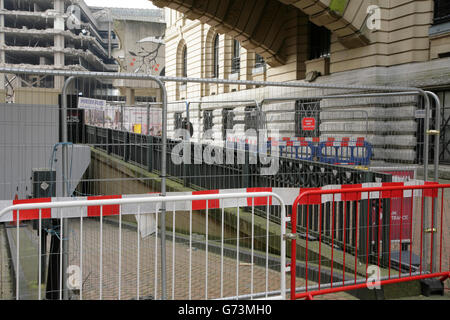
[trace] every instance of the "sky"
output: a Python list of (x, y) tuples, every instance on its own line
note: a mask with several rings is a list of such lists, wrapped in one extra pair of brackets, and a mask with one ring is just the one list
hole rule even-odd
[(146, 0), (92, 0), (85, 0), (86, 4), (90, 6), (109, 7), (131, 8), (137, 8), (154, 9), (156, 8), (150, 1)]

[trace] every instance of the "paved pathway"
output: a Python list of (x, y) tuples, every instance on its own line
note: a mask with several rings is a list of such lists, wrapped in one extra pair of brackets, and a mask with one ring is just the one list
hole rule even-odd
[[(253, 293), (271, 291), (279, 290), (280, 273), (270, 269), (267, 274), (264, 267), (254, 265), (244, 262), (237, 263), (235, 255), (223, 258), (223, 286), (220, 279), (221, 261), (220, 255), (200, 249), (192, 248), (191, 254), (188, 241), (178, 242), (166, 241), (167, 261), (167, 299), (190, 299), (199, 300), (250, 294), (253, 286)], [(99, 222), (91, 220), (85, 220), (83, 226), (83, 299), (100, 299), (100, 258), (100, 241)], [(119, 240), (118, 227), (104, 222), (103, 227), (103, 272), (102, 299), (118, 299), (119, 293)], [(155, 236), (140, 239), (139, 284), (139, 296), (153, 296), (160, 297), (160, 261), (155, 261), (155, 251), (160, 251), (160, 243), (155, 244)], [(137, 268), (138, 264), (137, 245), (138, 240), (136, 232), (127, 228), (122, 228), (121, 299), (135, 299), (137, 295)], [(71, 223), (70, 264), (79, 264), (79, 228), (78, 223)], [(355, 299), (347, 293), (339, 293), (317, 298), (321, 299)], [(297, 286), (304, 286), (304, 279), (297, 278)], [(173, 250), (175, 250), (175, 264), (173, 260)], [(288, 288), (290, 280), (288, 276), (286, 280)], [(189, 262), (191, 258), (192, 265), (189, 271)], [(206, 280), (209, 289), (205, 292)], [(175, 267), (175, 278), (171, 277)], [(157, 286), (155, 291), (155, 276)], [(189, 291), (189, 277), (191, 286)], [(310, 285), (315, 284), (309, 280)]]
[(0, 300), (7, 300), (12, 299), (13, 295), (12, 291), (10, 271), (9, 261), (7, 249), (6, 236), (4, 228), (0, 224)]

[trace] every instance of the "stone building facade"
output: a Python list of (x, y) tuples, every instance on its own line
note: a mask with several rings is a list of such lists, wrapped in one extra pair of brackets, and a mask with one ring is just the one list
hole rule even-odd
[[(446, 149), (450, 131), (445, 125), (450, 113), (445, 108), (450, 106), (450, 9), (447, 1), (431, 0), (386, 0), (358, 1), (325, 0), (205, 1), (175, 1), (153, 0), (154, 5), (166, 8), (166, 76), (231, 79), (354, 85), (410, 86), (433, 90), (440, 96), (443, 110), (441, 159), (450, 161), (450, 154)], [(374, 147), (374, 164), (398, 163), (418, 163), (422, 138), (420, 131), (423, 120), (417, 117), (417, 109), (421, 107), (419, 99), (407, 97), (385, 99), (353, 99), (349, 100), (311, 99), (263, 104), (268, 129), (278, 130), (281, 137), (300, 137), (298, 114), (316, 109), (319, 127), (316, 133), (321, 139), (364, 136)], [(194, 128), (194, 139), (218, 142), (224, 139), (224, 108), (233, 107), (234, 118), (238, 123), (234, 129), (244, 129), (248, 103), (230, 103), (239, 100), (260, 100), (277, 97), (308, 97), (327, 93), (301, 89), (272, 89), (252, 86), (193, 83), (167, 83), (170, 101), (204, 101), (201, 105), (192, 103), (189, 116)], [(185, 115), (185, 105), (173, 103), (169, 108), (169, 132), (173, 132)], [(231, 101), (214, 109), (207, 101)], [(213, 135), (203, 135), (207, 128), (212, 128)], [(330, 109), (343, 111), (323, 112)]]

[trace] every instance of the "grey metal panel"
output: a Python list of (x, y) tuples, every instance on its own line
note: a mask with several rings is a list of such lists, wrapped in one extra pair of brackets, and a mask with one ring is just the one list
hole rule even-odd
[(31, 177), (33, 168), (46, 168), (48, 167), (53, 147), (58, 141), (58, 132), (59, 128), (58, 119), (58, 105), (52, 105), (6, 104), (0, 104), (0, 199), (11, 199), (17, 196), (22, 199), (31, 194)]
[[(69, 182), (68, 194), (71, 195), (74, 191), (90, 163), (91, 155), (90, 147), (86, 145), (73, 145), (67, 147), (67, 167), (68, 175), (66, 178)], [(55, 154), (56, 161), (53, 166), (53, 170), (56, 170), (56, 182), (57, 180), (56, 194), (59, 198), (63, 196), (62, 187), (62, 176), (61, 172), (62, 158), (62, 148), (58, 146), (58, 150)]]

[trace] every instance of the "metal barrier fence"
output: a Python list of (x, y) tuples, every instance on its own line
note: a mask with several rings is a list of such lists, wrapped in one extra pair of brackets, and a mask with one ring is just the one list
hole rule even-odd
[[(388, 183), (380, 185), (370, 184), (344, 186), (340, 189), (326, 188), (319, 190), (304, 189), (294, 202), (291, 220), (292, 225), (291, 260), (290, 264), (291, 276), (291, 299), (311, 299), (317, 295), (367, 288), (374, 289), (382, 285), (432, 278), (440, 278), (442, 282), (450, 277), (449, 218), (448, 214), (449, 202), (444, 197), (450, 186), (433, 183), (422, 185), (411, 183)], [(296, 283), (297, 259), (304, 260), (305, 279), (306, 285), (300, 289)], [(297, 239), (297, 222), (303, 218), (306, 222), (300, 233), (301, 239)], [(343, 239), (344, 250), (338, 250), (335, 246), (337, 239)], [(297, 246), (299, 242), (304, 242), (304, 251), (298, 253)], [(313, 272), (315, 282), (312, 286), (308, 284)], [(336, 209), (341, 205), (345, 210), (342, 215)], [(331, 207), (331, 212), (323, 213), (326, 206)], [(344, 246), (352, 247), (350, 253)]]
[[(417, 120), (414, 113), (422, 108), (429, 114), (429, 95), (421, 89), (372, 86), (353, 86), (306, 83), (288, 83), (159, 77), (143, 74), (131, 74), (0, 68), (0, 72), (9, 79), (6, 98), (8, 103), (1, 104), (2, 158), (0, 190), (1, 199), (20, 199), (46, 197), (93, 196), (157, 192), (164, 196), (167, 190), (174, 191), (252, 187), (320, 187), (332, 184), (349, 184), (391, 180), (391, 175), (352, 168), (351, 163), (366, 166), (368, 158), (371, 166), (418, 164), (423, 150), (425, 181), (428, 176), (428, 139), (430, 134), (437, 134), (429, 130), (429, 117)], [(303, 153), (299, 151), (300, 159), (283, 156), (288, 148), (273, 148), (267, 159), (248, 146), (248, 151), (233, 150), (233, 163), (226, 163), (226, 157), (216, 155), (226, 152), (226, 140), (231, 139), (254, 139), (263, 127), (267, 132), (260, 141), (302, 138), (325, 142), (330, 138), (343, 142), (343, 138), (356, 139), (363, 136), (368, 145), (352, 155), (336, 157), (324, 146), (319, 156), (303, 160)], [(154, 81), (161, 89), (156, 93), (129, 95), (125, 98), (124, 88), (114, 87), (117, 79), (131, 81)], [(209, 86), (223, 87), (223, 93), (202, 98), (193, 102), (179, 102), (177, 87), (184, 82), (190, 90), (202, 90)], [(26, 87), (27, 79), (34, 76), (65, 79), (64, 87), (47, 88)], [(190, 163), (174, 163), (171, 157), (186, 140), (192, 141)], [(174, 135), (180, 124), (195, 129), (183, 141)], [(423, 149), (415, 138), (420, 120), (424, 123)], [(268, 166), (266, 160), (273, 160), (277, 164), (276, 171), (268, 175), (263, 172)], [(337, 110), (353, 114), (352, 121), (343, 118)], [(101, 113), (92, 112), (92, 104), (101, 106)], [(161, 130), (148, 131), (153, 122), (157, 128), (159, 120)], [(165, 232), (165, 215), (161, 215), (162, 233)], [(279, 215), (278, 208), (271, 208), (270, 214)], [(165, 247), (161, 247), (161, 260), (165, 260)], [(204, 159), (205, 154), (215, 160), (210, 163)], [(202, 156), (198, 158), (195, 153), (196, 145)], [(302, 130), (314, 125), (315, 130)], [(239, 136), (252, 130), (254, 134)], [(315, 113), (320, 118), (312, 121)]]
[[(245, 132), (246, 127), (257, 131), (265, 126), (268, 133), (265, 139), (272, 137), (269, 132), (278, 130), (280, 141), (287, 137), (289, 146), (278, 146), (278, 150), (270, 150), (270, 156), (294, 156), (314, 163), (281, 161), (280, 166), (276, 183), (293, 180), (291, 168), (300, 169), (312, 181), (318, 180), (313, 176), (320, 171), (322, 175), (331, 175), (330, 169), (317, 163), (356, 165), (364, 166), (414, 162), (417, 156), (416, 148), (414, 111), (420, 107), (417, 96), (423, 94), (426, 108), (428, 97), (421, 89), (407, 88), (332, 85), (304, 83), (282, 83), (209, 79), (190, 79), (159, 77), (141, 74), (121, 74), (2, 68), (0, 72), (15, 76), (13, 84), (21, 79), (37, 75), (41, 77), (67, 77), (66, 81), (59, 109), (57, 100), (47, 102), (44, 98), (49, 93), (40, 88), (24, 88), (19, 82), (12, 98), (12, 105), (18, 105), (21, 100), (29, 102), (26, 108), (38, 104), (43, 108), (48, 108), (54, 103), (51, 116), (40, 113), (44, 119), (51, 119), (59, 133), (53, 134), (51, 140), (38, 142), (50, 150), (42, 151), (41, 157), (51, 158), (52, 148), (58, 163), (28, 165), (20, 182), (14, 181), (16, 174), (8, 176), (15, 169), (5, 165), (3, 174), (7, 177), (2, 183), (8, 191), (7, 198), (28, 196), (32, 193), (28, 177), (32, 167), (56, 168), (59, 195), (69, 195), (80, 190), (65, 190), (68, 184), (72, 187), (78, 185), (82, 178), (73, 176), (69, 171), (80, 162), (74, 156), (79, 142), (85, 141), (85, 125), (93, 124), (97, 127), (107, 126), (113, 129), (111, 137), (103, 136), (107, 132), (97, 129), (98, 140), (94, 146), (106, 150), (113, 150), (112, 154), (119, 154), (128, 151), (135, 154), (139, 165), (144, 162), (147, 153), (135, 151), (139, 149), (144, 150), (153, 144), (154, 149), (167, 149), (167, 132), (172, 135), (176, 128), (175, 114), (180, 111), (185, 112), (187, 122), (192, 122), (197, 143), (214, 146), (222, 145), (237, 132)], [(248, 90), (203, 98), (199, 100), (168, 103), (167, 98), (173, 96), (173, 87), (181, 82), (199, 86), (209, 84), (229, 86), (245, 85)], [(125, 98), (114, 86), (113, 79), (124, 79), (131, 81), (156, 81), (160, 86), (162, 91), (154, 96), (136, 97), (135, 105), (146, 104), (146, 107), (114, 107), (119, 103), (123, 105)], [(236, 184), (241, 185), (240, 178), (258, 182), (255, 186), (260, 187), (267, 186), (261, 177), (261, 166), (257, 165), (234, 175), (221, 175), (227, 179), (236, 179)], [(151, 158), (162, 177), (161, 182), (164, 190), (170, 151)], [(14, 142), (14, 135), (4, 135), (5, 154), (16, 154), (6, 148), (27, 148), (27, 142)], [(89, 119), (94, 110), (82, 103), (83, 99), (88, 102), (100, 102), (101, 119)], [(206, 128), (203, 122), (207, 113), (212, 127), (212, 140), (206, 137), (199, 139)], [(307, 136), (313, 131), (305, 129), (302, 122), (315, 117), (316, 136)], [(297, 147), (295, 138), (310, 138), (314, 141), (307, 148)], [(342, 138), (355, 139), (364, 137), (364, 146), (346, 146), (347, 142)], [(158, 122), (160, 116), (161, 135), (158, 139), (158, 129), (148, 136), (150, 123)], [(132, 177), (134, 181), (157, 181), (160, 177), (150, 177), (143, 174)], [(327, 143), (314, 145), (315, 138), (323, 142), (333, 139), (335, 144), (340, 142), (341, 146), (327, 149)], [(23, 133), (18, 121), (9, 131), (17, 131), (17, 137)], [(123, 175), (117, 175), (110, 181), (117, 187)], [(109, 179), (104, 177), (96, 177), (97, 181), (90, 179), (94, 185)], [(17, 157), (5, 160), (13, 166), (18, 164)], [(111, 190), (101, 194), (117, 194), (122, 192)], [(254, 108), (259, 111), (261, 116), (254, 117)], [(160, 111), (161, 115), (154, 116), (151, 110)], [(306, 170), (311, 164), (319, 170)], [(327, 179), (321, 179), (318, 185), (324, 185)], [(126, 181), (120, 188), (129, 189)], [(134, 186), (130, 193), (139, 193)], [(209, 185), (201, 188), (211, 189), (215, 187)], [(33, 139), (41, 135), (33, 132)], [(176, 172), (184, 170), (180, 164)], [(350, 172), (343, 168), (331, 169)], [(361, 117), (365, 120), (364, 125), (359, 121)], [(227, 167), (241, 166), (235, 163)], [(18, 158), (33, 158), (25, 155)], [(342, 119), (345, 114), (353, 115)], [(215, 167), (225, 167), (221, 164)], [(299, 179), (300, 183), (306, 179)]]
[[(216, 163), (207, 163), (197, 162), (197, 153), (203, 154), (212, 147), (207, 144), (188, 142), (190, 153), (189, 164), (184, 165), (171, 162), (170, 158), (176, 146), (181, 144), (180, 140), (168, 139), (167, 154), (167, 174), (172, 177), (182, 182), (184, 186), (207, 189), (224, 189), (244, 187), (317, 187), (327, 184), (346, 184), (376, 181), (373, 179), (380, 179), (385, 182), (389, 181), (389, 175), (350, 168), (345, 168), (335, 165), (289, 158), (277, 158), (280, 162), (278, 171), (270, 175), (257, 174), (264, 167), (268, 167), (246, 143), (246, 150), (239, 148), (229, 149), (215, 146), (213, 150), (217, 152), (216, 157), (221, 160)], [(129, 162), (146, 169), (150, 172), (161, 170), (161, 161), (160, 138), (116, 130), (90, 126), (86, 126), (84, 135), (86, 144), (100, 149), (125, 161)], [(84, 192), (90, 194), (87, 188)]]
[[(286, 158), (280, 158), (280, 166), (278, 172), (273, 175), (259, 175), (257, 169), (262, 166), (259, 160), (255, 162), (250, 162), (250, 157), (254, 155), (250, 150), (239, 155), (240, 149), (232, 149), (234, 161), (227, 165), (223, 165), (195, 163), (195, 149), (197, 148), (203, 151), (210, 146), (196, 143), (190, 142), (188, 144), (191, 151), (191, 165), (180, 165), (167, 161), (167, 173), (172, 181), (176, 181), (182, 186), (197, 190), (237, 189), (242, 188), (257, 189), (264, 188), (269, 189), (273, 187), (278, 188), (315, 188), (328, 185), (348, 185), (360, 183), (381, 182), (391, 182), (392, 176), (386, 173), (361, 170), (323, 163)], [(86, 126), (86, 144), (93, 146), (104, 147), (107, 153), (151, 172), (158, 172), (161, 167), (161, 151), (159, 138), (95, 127)], [(93, 187), (92, 177), (88, 176), (80, 182), (80, 194), (95, 194), (99, 191)], [(270, 220), (280, 224), (280, 211), (278, 207), (272, 207), (269, 213)], [(179, 141), (168, 139), (168, 158)], [(116, 184), (116, 180), (102, 179), (103, 190), (107, 190), (108, 186)], [(227, 163), (226, 150), (220, 153), (223, 158), (223, 163)], [(306, 223), (302, 220), (298, 220), (298, 228), (304, 228)], [(255, 213), (265, 215), (266, 211), (256, 208)], [(338, 239), (335, 244), (345, 248), (342, 244), (342, 239)], [(116, 135), (120, 135), (122, 139), (113, 141)], [(240, 165), (237, 160), (241, 157), (245, 160)], [(344, 209), (340, 207), (336, 210), (342, 213)], [(222, 150), (218, 146), (215, 150)], [(288, 206), (288, 213), (292, 209)]]
[[(270, 155), (272, 150), (278, 147), (279, 149), (278, 154), (284, 157), (332, 164), (339, 165), (346, 165), (369, 166), (372, 155), (372, 145), (365, 140), (364, 137), (360, 137), (355, 140), (345, 137), (340, 141), (335, 141), (334, 138), (328, 137), (326, 141), (320, 141), (320, 139), (300, 137), (293, 140), (286, 138), (281, 141), (275, 141), (270, 139), (267, 144), (267, 149)], [(245, 148), (250, 149), (250, 147)]]
[[(15, 299), (159, 299), (165, 296), (159, 271), (167, 272), (167, 298), (172, 299), (232, 299), (246, 298), (284, 299), (286, 290), (285, 203), (279, 195), (271, 192), (253, 192), (213, 194), (156, 196), (136, 196), (99, 197), (69, 200), (59, 199), (35, 199), (4, 208), (0, 212), (0, 221), (16, 223), (7, 229), (8, 238), (15, 250), (11, 254), (14, 275)], [(278, 205), (281, 209), (281, 221), (275, 233), (270, 225), (268, 213), (264, 219), (254, 216), (255, 207), (262, 207), (269, 213), (269, 205)], [(161, 235), (161, 204), (166, 202), (167, 218), (167, 234), (165, 238)], [(167, 265), (160, 258), (158, 242), (167, 248)], [(45, 240), (48, 235), (51, 239), (51, 246), (58, 249), (48, 251)], [(36, 223), (36, 235), (31, 228), (30, 222)], [(67, 273), (63, 271), (64, 259), (67, 259)], [(49, 268), (46, 275), (47, 256)]]

